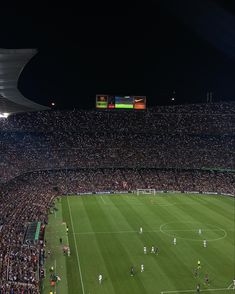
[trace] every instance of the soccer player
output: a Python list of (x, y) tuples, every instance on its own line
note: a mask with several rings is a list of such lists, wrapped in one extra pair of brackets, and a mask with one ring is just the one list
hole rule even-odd
[(202, 230), (200, 228), (198, 231), (199, 236), (200, 235), (202, 234)]
[(59, 242), (60, 240), (60, 244), (62, 244), (62, 238), (60, 236)]
[(144, 272), (144, 266), (145, 265), (141, 264), (141, 272)]
[(198, 260), (197, 265), (198, 265), (197, 268), (200, 269), (201, 268), (201, 264), (200, 260)]
[(199, 293), (200, 291), (200, 284), (197, 284), (196, 288), (196, 292)]
[(204, 248), (208, 247), (207, 246), (207, 241), (205, 240), (204, 239), (203, 244)]
[(67, 252), (68, 256), (70, 256), (70, 248), (69, 246)]
[(155, 254), (157, 254), (158, 256), (159, 250), (159, 249), (156, 245), (155, 250)]
[(208, 285), (209, 285), (209, 277), (207, 273), (205, 275), (205, 284)]
[(99, 274), (98, 279), (100, 285), (102, 282), (102, 274)]
[(67, 235), (69, 231), (68, 225), (66, 228)]
[(144, 248), (144, 254), (147, 254), (147, 250), (145, 245)]
[(151, 253), (155, 253), (155, 250), (153, 245), (151, 248)]
[(176, 244), (176, 238), (174, 236), (173, 243), (175, 246)]
[(130, 270), (131, 276), (134, 276), (134, 267), (132, 266)]
[(139, 232), (141, 235), (143, 232), (143, 230), (141, 226)]

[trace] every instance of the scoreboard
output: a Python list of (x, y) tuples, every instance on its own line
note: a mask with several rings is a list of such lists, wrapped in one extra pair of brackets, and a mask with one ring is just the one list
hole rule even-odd
[(146, 109), (146, 96), (123, 96), (105, 95), (96, 95), (96, 108), (99, 109)]

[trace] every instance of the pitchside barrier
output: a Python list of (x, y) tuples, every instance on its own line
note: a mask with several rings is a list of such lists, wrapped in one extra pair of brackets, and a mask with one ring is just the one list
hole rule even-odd
[[(225, 193), (211, 192), (193, 191), (185, 191), (167, 190), (161, 190), (149, 189), (151, 190), (155, 190), (155, 195), (159, 193), (165, 194), (168, 193), (175, 193), (180, 194), (178, 193), (187, 194), (191, 194), (208, 195), (227, 196), (231, 197), (235, 197), (235, 195), (230, 193)], [(137, 191), (138, 190), (127, 190), (123, 191), (106, 191), (90, 192), (86, 192), (76, 193), (70, 192), (62, 195), (68, 196), (81, 195), (87, 195), (112, 194), (135, 194), (139, 195)], [(149, 190), (147, 189), (137, 189), (140, 190)], [(149, 194), (150, 196), (150, 193), (147, 193), (144, 195)], [(151, 195), (153, 195), (152, 192)]]

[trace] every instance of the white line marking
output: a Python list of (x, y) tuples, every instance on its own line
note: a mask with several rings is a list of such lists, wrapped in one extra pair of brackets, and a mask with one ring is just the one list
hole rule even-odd
[[(54, 265), (54, 271), (56, 275), (56, 260), (55, 258)], [(55, 283), (55, 293), (56, 291), (56, 281)]]
[(77, 259), (77, 262), (79, 270), (81, 283), (82, 289), (83, 294), (85, 294), (83, 281), (81, 268), (80, 261), (77, 249), (78, 248), (76, 238), (75, 239), (74, 227), (72, 218), (70, 205), (68, 200), (68, 196), (67, 198), (67, 202), (69, 209), (70, 218), (72, 227), (73, 234), (75, 246)]
[[(192, 290), (182, 290), (166, 291), (162, 291), (161, 294), (172, 293), (190, 293), (190, 292), (194, 293), (197, 291), (194, 289)], [(232, 290), (234, 289), (222, 288), (217, 288), (215, 289), (201, 289), (200, 292), (218, 291), (223, 291), (228, 290), (226, 291)]]
[[(73, 233), (76, 235), (82, 235), (99, 234), (117, 234), (134, 233), (139, 233), (139, 231), (131, 230), (127, 230), (123, 231), (98, 231), (94, 232), (94, 231), (87, 232)], [(152, 233), (163, 232), (160, 229), (158, 230), (144, 230), (144, 233)], [(196, 229), (192, 230), (187, 229), (189, 230), (163, 230), (166, 231), (170, 231), (168, 232), (175, 231), (193, 231), (197, 232), (198, 231)], [(220, 231), (223, 229), (206, 229), (208, 230), (203, 230), (206, 231)], [(201, 241), (204, 239), (199, 239), (201, 240), (197, 240), (197, 241)], [(235, 230), (230, 230), (233, 231)], [(180, 238), (179, 236), (178, 238)]]
[[(140, 231), (99, 231), (97, 232), (91, 231), (90, 232), (86, 232), (76, 233), (73, 234), (77, 235), (84, 235), (99, 234), (119, 234), (132, 233), (136, 233)], [(156, 231), (151, 231), (154, 232)]]
[(68, 247), (69, 246), (69, 242), (68, 235), (66, 231), (66, 226), (67, 228), (66, 223), (63, 223), (63, 224), (65, 227), (65, 234), (67, 242)]
[[(168, 230), (163, 230), (168, 232), (181, 231), (190, 231), (188, 232), (193, 231), (198, 232), (198, 229), (166, 229)], [(223, 229), (204, 229), (203, 232), (208, 231), (220, 231)]]
[[(212, 239), (207, 239), (207, 241), (217, 241), (223, 239), (227, 237), (227, 231), (217, 226), (208, 224), (208, 225), (213, 226), (216, 228), (214, 229), (206, 229), (202, 231), (208, 230), (206, 231), (214, 231), (215, 229), (219, 231), (222, 231), (224, 235), (220, 237)], [(168, 230), (163, 229), (163, 227), (168, 225), (169, 224), (174, 223), (172, 220), (171, 222), (165, 223), (160, 225), (160, 228), (159, 228), (162, 233), (171, 237), (176, 237), (172, 234), (168, 233)], [(186, 240), (195, 241), (202, 241), (201, 239), (197, 239), (184, 237), (177, 236), (177, 238)], [(197, 224), (194, 222), (184, 222), (182, 221), (177, 223), (179, 223), (185, 224), (183, 223), (192, 224)], [(177, 230), (169, 230), (172, 231), (172, 232)], [(194, 230), (196, 229), (192, 230), (191, 231), (196, 231)], [(200, 223), (199, 225), (196, 226), (200, 226)], [(187, 230), (189, 231), (191, 230)]]
[(233, 283), (231, 283), (228, 287), (227, 289), (231, 289), (231, 288), (233, 285)]
[(100, 196), (104, 204), (106, 204), (106, 201), (102, 198), (104, 197)]

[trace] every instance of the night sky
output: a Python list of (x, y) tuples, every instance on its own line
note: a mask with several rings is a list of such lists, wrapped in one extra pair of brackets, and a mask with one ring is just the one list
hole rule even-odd
[(87, 0), (82, 6), (65, 2), (59, 7), (57, 2), (49, 7), (41, 3), (31, 2), (31, 6), (23, 7), (20, 2), (14, 6), (1, 8), (0, 27), (0, 48), (38, 48), (38, 53), (25, 68), (19, 80), (19, 88), (24, 96), (36, 102), (48, 105), (54, 100), (58, 108), (95, 108), (95, 94), (132, 95), (147, 95), (147, 105), (152, 106), (172, 103), (170, 99), (174, 90), (177, 103), (206, 102), (206, 91), (212, 91), (214, 101), (227, 100), (235, 100), (235, 11), (233, 1), (195, 0), (167, 0), (123, 1), (96, 1), (96, 5)]

